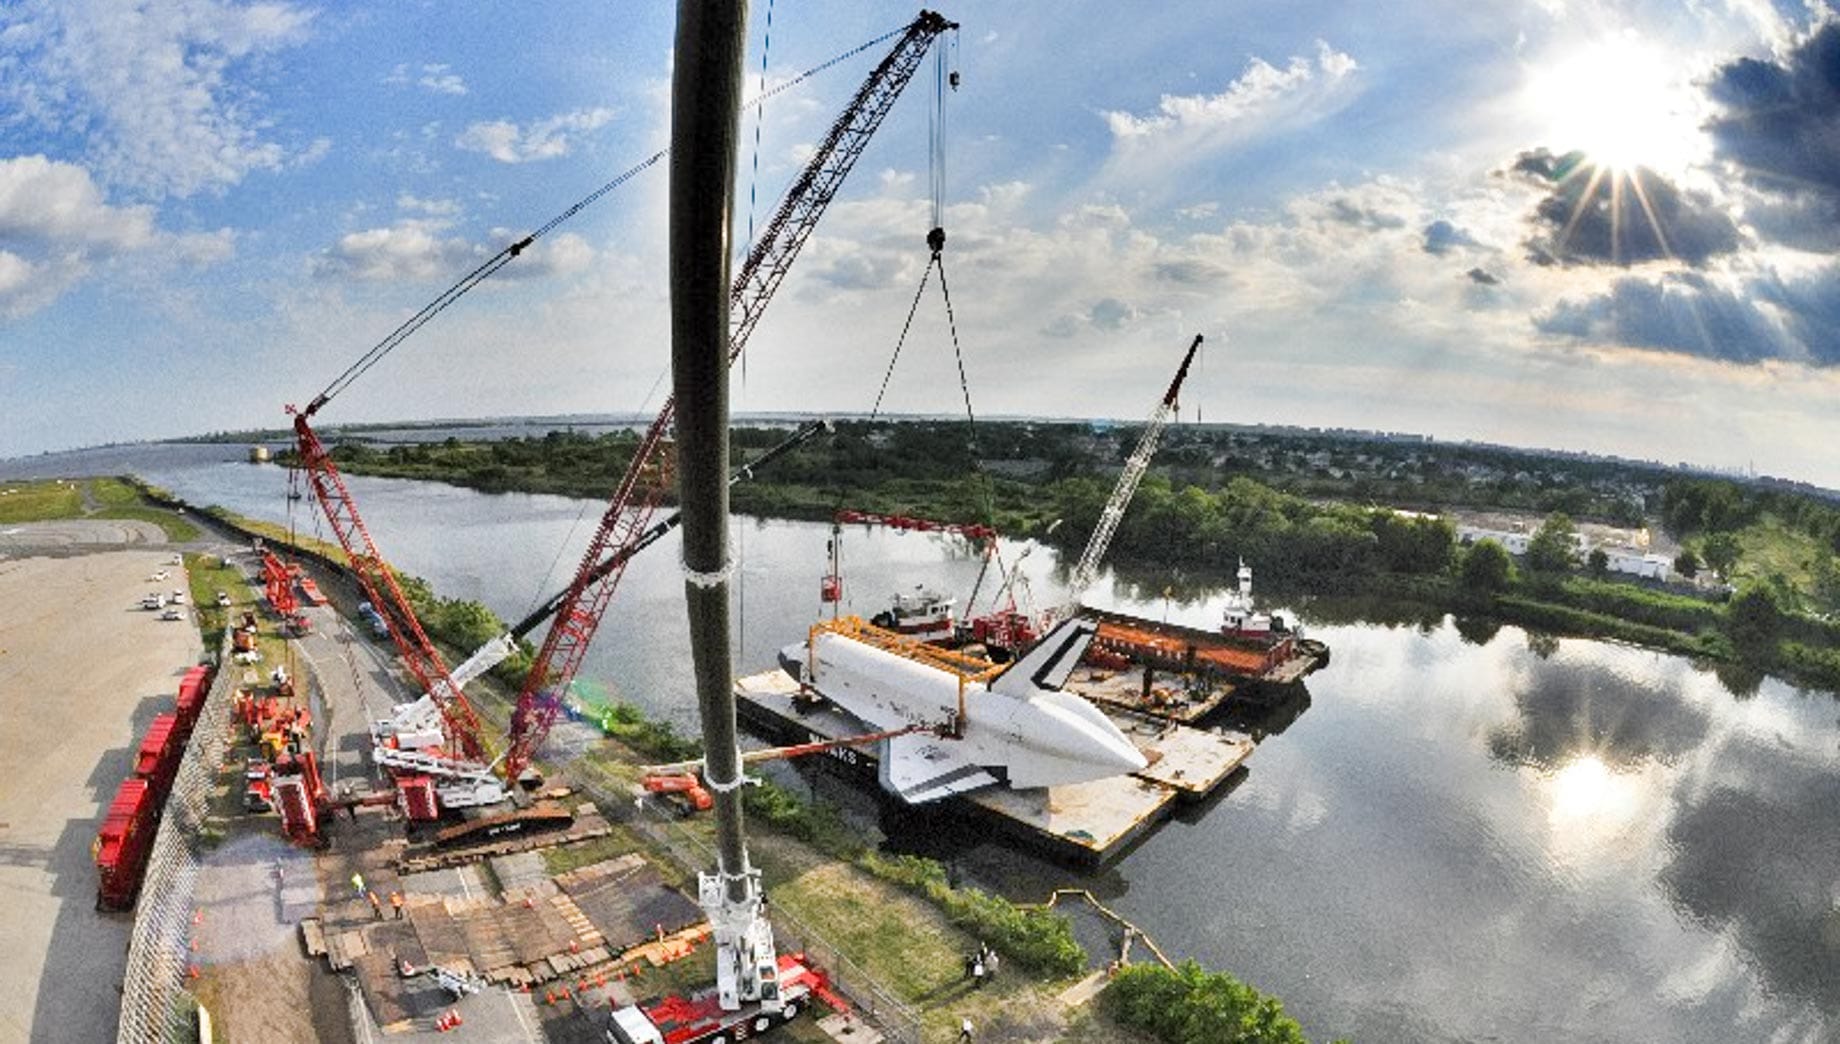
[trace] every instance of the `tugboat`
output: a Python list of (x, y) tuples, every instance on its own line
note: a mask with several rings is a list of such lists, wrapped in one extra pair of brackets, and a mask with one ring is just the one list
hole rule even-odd
[(1226, 637), (1265, 645), (1283, 638), (1302, 638), (1301, 626), (1294, 626), (1281, 615), (1256, 612), (1252, 595), (1252, 569), (1241, 559), (1237, 572), (1237, 588), (1228, 593), (1220, 631)]
[(896, 593), (890, 609), (871, 617), (871, 624), (919, 641), (935, 644), (953, 643), (957, 638), (956, 623), (953, 613), (955, 600), (923, 585), (916, 585), (912, 594)]

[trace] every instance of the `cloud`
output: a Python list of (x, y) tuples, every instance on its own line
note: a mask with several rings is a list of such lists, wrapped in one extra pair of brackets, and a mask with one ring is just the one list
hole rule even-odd
[(1358, 66), (1352, 57), (1318, 40), (1316, 57), (1294, 56), (1282, 69), (1254, 56), (1243, 72), (1219, 93), (1210, 95), (1163, 95), (1155, 112), (1145, 115), (1112, 110), (1102, 114), (1118, 148), (1165, 147), (1206, 148), (1249, 137), (1284, 122), (1306, 122), (1343, 104), (1351, 92), (1345, 88)]
[(153, 0), (129, 7), (104, 1), (27, 0), (0, 41), (0, 93), (22, 117), (52, 132), (80, 134), (87, 142), (89, 165), (104, 181), (151, 197), (184, 196), (234, 185), (251, 171), (281, 169), (290, 150), (271, 138), (260, 95), (235, 77), (239, 64), (304, 40), (314, 13), (289, 3), (269, 2), (241, 5), (213, 0)]
[(416, 213), (431, 217), (450, 218), (459, 214), (461, 208), (458, 201), (450, 199), (424, 199), (406, 192), (398, 195), (396, 203), (400, 210)]
[(523, 127), (505, 120), (473, 122), (455, 139), (455, 145), (464, 150), (484, 153), (503, 163), (522, 163), (565, 156), (571, 151), (574, 136), (597, 129), (613, 119), (615, 110), (605, 108), (579, 110), (547, 118)]
[[(501, 228), (491, 229), (484, 243), (475, 243), (462, 236), (445, 235), (452, 222), (440, 217), (424, 218), (402, 218), (389, 225), (347, 233), (310, 261), (311, 274), (323, 279), (346, 279), (367, 282), (416, 282), (457, 279), (524, 234)], [(573, 233), (559, 233), (544, 238), (493, 274), (493, 283), (575, 273), (584, 269), (593, 261), (595, 253), (585, 239)]]
[(1423, 252), (1440, 256), (1460, 248), (1479, 248), (1483, 246), (1467, 232), (1459, 228), (1447, 220), (1438, 219), (1425, 226), (1424, 233)]
[(1823, 367), (1840, 366), (1840, 264), (1791, 281), (1766, 273), (1732, 285), (1695, 272), (1672, 272), (1653, 280), (1633, 276), (1618, 280), (1607, 293), (1578, 300), (1566, 298), (1535, 320), (1538, 330), (1583, 341), (1616, 344), (1739, 363), (1785, 360)]
[(1730, 216), (1708, 194), (1682, 190), (1658, 173), (1641, 166), (1625, 171), (1590, 165), (1577, 152), (1559, 156), (1543, 148), (1521, 153), (1509, 170), (1548, 191), (1532, 215), (1536, 232), (1526, 242), (1535, 264), (1629, 266), (1650, 261), (1670, 260), (1700, 268), (1712, 257), (1737, 251), (1742, 238)]
[(157, 230), (151, 205), (111, 206), (84, 167), (33, 155), (0, 160), (0, 314), (17, 319), (48, 306), (88, 274), (94, 264), (159, 247), (178, 260), (198, 266), (223, 261), (235, 253), (232, 231), (170, 235)]
[(1706, 124), (1718, 157), (1733, 164), (1740, 177), (1764, 196), (1756, 206), (1747, 207), (1747, 215), (1761, 234), (1788, 245), (1831, 251), (1840, 244), (1840, 99), (1840, 22), (1827, 21), (1775, 60), (1741, 58), (1720, 67), (1707, 84), (1707, 93), (1722, 111)]
[(464, 95), (468, 93), (468, 89), (462, 77), (452, 72), (448, 64), (424, 64), (420, 66), (419, 75), (412, 71), (408, 63), (399, 63), (382, 81), (385, 85), (402, 86), (414, 83), (424, 89), (434, 93), (452, 95)]
[(1501, 282), (1499, 278), (1479, 267), (1473, 267), (1465, 274), (1472, 282), (1479, 285), (1490, 286), (1497, 285)]

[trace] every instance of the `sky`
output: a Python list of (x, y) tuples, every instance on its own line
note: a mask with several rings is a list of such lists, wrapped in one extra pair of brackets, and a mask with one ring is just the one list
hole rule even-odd
[[(963, 28), (937, 46), (960, 85), (942, 89), (929, 59), (883, 124), (775, 298), (732, 381), (736, 411), (869, 411), (928, 265), (934, 182), (942, 184), (943, 263), (972, 403), (979, 415), (1145, 417), (1195, 332), (1207, 337), (1183, 410), (1208, 421), (1390, 430), (1747, 470), (1840, 487), (1840, 162), (1840, 16), (1826, 4), (1738, 0), (1465, 0), (1096, 4), (1021, 1), (943, 10)], [(371, 346), (477, 264), (668, 143), (674, 7), (663, 3), (228, 2), (224, 0), (20, 0), (0, 10), (0, 456), (206, 431), (277, 427)], [(659, 163), (561, 225), (324, 406), (319, 423), (656, 409), (667, 371), (666, 166)], [(743, 112), (736, 240), (759, 227), (881, 53), (883, 43)], [(745, 75), (752, 97), (906, 23), (916, 9), (883, 3), (756, 0)], [(945, 304), (935, 279), (922, 296), (882, 408), (947, 415), (964, 409)]]

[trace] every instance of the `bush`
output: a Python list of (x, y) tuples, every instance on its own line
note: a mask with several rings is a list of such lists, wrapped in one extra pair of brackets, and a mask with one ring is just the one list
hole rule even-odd
[(1046, 909), (1019, 907), (1003, 898), (972, 888), (954, 889), (948, 882), (945, 868), (936, 861), (908, 855), (888, 856), (869, 851), (857, 861), (859, 866), (878, 877), (925, 897), (940, 907), (950, 922), (1025, 965), (1053, 975), (1074, 975), (1085, 968), (1088, 956), (1074, 938), (1069, 920)]
[(1472, 592), (1491, 593), (1505, 589), (1513, 580), (1513, 566), (1508, 554), (1499, 542), (1484, 539), (1473, 544), (1463, 556), (1460, 575), (1464, 588)]
[(1284, 1013), (1282, 1003), (1225, 973), (1208, 973), (1190, 959), (1172, 971), (1160, 965), (1144, 964), (1122, 967), (1102, 995), (1102, 1005), (1115, 1020), (1176, 1044), (1308, 1044), (1299, 1024)]
[(832, 806), (827, 804), (807, 804), (792, 793), (767, 780), (742, 789), (744, 811), (749, 817), (796, 838), (836, 858), (850, 859), (861, 853), (864, 845)]

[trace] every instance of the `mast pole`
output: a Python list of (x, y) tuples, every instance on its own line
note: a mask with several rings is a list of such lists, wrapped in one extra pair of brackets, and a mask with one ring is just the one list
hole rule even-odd
[(729, 274), (731, 219), (746, 16), (746, 0), (685, 0), (679, 4), (673, 85), (670, 190), (669, 258), (673, 385), (676, 401), (677, 468), (683, 519), (683, 560), (693, 664), (705, 750), (706, 777), (716, 801), (718, 874), (729, 902), (744, 902), (749, 892), (739, 788), (741, 778), (729, 638), (728, 469), (728, 414)]

